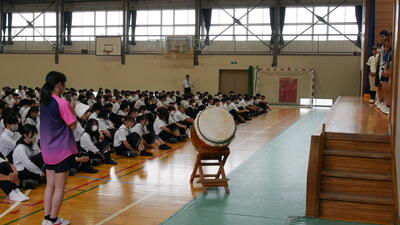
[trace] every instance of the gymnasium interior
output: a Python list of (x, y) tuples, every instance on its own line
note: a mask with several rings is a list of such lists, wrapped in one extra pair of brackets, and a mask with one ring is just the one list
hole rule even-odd
[[(400, 0), (84, 0), (0, 0), (0, 162), (17, 168), (15, 179), (0, 170), (0, 224), (157, 225), (333, 225), (400, 224), (399, 200), (400, 146), (399, 92), (400, 56)], [(45, 126), (51, 122), (42, 111), (45, 107), (41, 97), (48, 81), (47, 76), (52, 73), (65, 74), (66, 80), (62, 94), (53, 98), (68, 103), (75, 120), (82, 129), (82, 140), (76, 139), (76, 152), (72, 157), (74, 164), (68, 171), (57, 218), (46, 214), (45, 190), (49, 180), (46, 153), (41, 151)], [(30, 146), (40, 156), (41, 164), (34, 163), (31, 152), (24, 152), (27, 160), (19, 160), (18, 145)], [(147, 126), (144, 132), (153, 135), (150, 141), (140, 135), (135, 145), (130, 138), (136, 125)], [(6, 158), (2, 139), (10, 131), (18, 137)], [(84, 148), (82, 141), (85, 134), (93, 141), (92, 133), (98, 137), (93, 145), (95, 154)], [(116, 144), (124, 145), (133, 155), (121, 153)], [(167, 117), (165, 126), (155, 127), (165, 112)], [(18, 128), (12, 131), (12, 116), (18, 119)], [(15, 186), (10, 194), (4, 190), (2, 184)], [(36, 134), (39, 141), (23, 145)], [(121, 140), (121, 128), (126, 129), (127, 137)], [(97, 132), (93, 130), (89, 123), (96, 123)], [(28, 171), (31, 177), (23, 177), (23, 171)], [(20, 199), (13, 197), (17, 189)], [(185, 118), (180, 122), (178, 114)]]

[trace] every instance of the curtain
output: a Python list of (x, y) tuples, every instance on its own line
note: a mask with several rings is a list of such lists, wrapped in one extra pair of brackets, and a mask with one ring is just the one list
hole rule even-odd
[(135, 36), (136, 23), (137, 15), (137, 10), (128, 10), (128, 32), (129, 34), (129, 29), (131, 29), (131, 35), (129, 37), (129, 44), (132, 45), (136, 45)]
[[(368, 57), (372, 55), (372, 48), (374, 47), (375, 43), (375, 9), (376, 5), (375, 0), (371, 0), (371, 8), (366, 10), (370, 10), (369, 27), (369, 31), (367, 35), (368, 35)], [(364, 71), (365, 71), (363, 75), (364, 76), (363, 93), (369, 93), (370, 91), (370, 87), (368, 73), (369, 72), (366, 68)]]
[(204, 26), (206, 30), (206, 38), (205, 42), (208, 46), (210, 40), (209, 35), (210, 28), (211, 24), (212, 13), (212, 9), (201, 9), (201, 13), (204, 21)]
[(278, 35), (279, 39), (279, 44), (282, 45), (284, 44), (283, 35), (282, 36), (284, 26), (285, 14), (286, 8), (284, 7), (280, 7), (280, 11), (279, 24), (280, 32), (278, 33), (276, 33), (275, 24), (275, 9), (276, 8), (272, 7), (270, 9), (270, 19), (272, 35), (271, 38), (271, 44), (275, 44), (274, 35)]
[(71, 38), (72, 19), (72, 11), (65, 11), (63, 15), (64, 17), (64, 23), (62, 29), (62, 34), (64, 37), (64, 45), (72, 45)]
[(355, 12), (357, 23), (358, 28), (357, 45), (360, 49), (361, 47), (361, 43), (362, 27), (363, 6), (358, 5), (356, 6), (355, 7)]
[(3, 13), (0, 15), (2, 19), (1, 22), (2, 20), (2, 29), (0, 31), (0, 42), (4, 42), (3, 43), (5, 42), (6, 30), (6, 13)]

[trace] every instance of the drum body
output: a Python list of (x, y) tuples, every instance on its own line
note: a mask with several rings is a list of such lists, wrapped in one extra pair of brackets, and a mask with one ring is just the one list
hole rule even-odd
[(231, 142), (235, 138), (236, 126), (234, 120), (231, 114), (220, 108), (214, 107), (202, 111), (199, 113), (194, 121), (191, 131), (191, 140), (196, 150), (201, 151), (201, 149), (208, 150), (217, 150), (226, 149)]

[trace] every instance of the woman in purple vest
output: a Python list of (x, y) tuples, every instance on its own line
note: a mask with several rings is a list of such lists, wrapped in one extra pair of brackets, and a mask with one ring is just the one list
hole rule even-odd
[(45, 164), (47, 183), (44, 199), (44, 209), (45, 217), (41, 225), (51, 225), (55, 224), (66, 225), (71, 222), (58, 216), (63, 200), (65, 186), (69, 170), (73, 167), (74, 155), (78, 153), (76, 144), (73, 135), (73, 131), (76, 127), (77, 121), (75, 114), (75, 107), (61, 97), (66, 87), (66, 78), (64, 74), (53, 71), (47, 74), (46, 81), (41, 91), (40, 116), (40, 133), (41, 135), (40, 140), (41, 150)]

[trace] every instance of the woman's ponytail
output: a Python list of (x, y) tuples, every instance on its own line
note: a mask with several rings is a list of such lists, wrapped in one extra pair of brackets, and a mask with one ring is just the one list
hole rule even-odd
[(40, 103), (44, 105), (48, 105), (50, 103), (52, 92), (54, 91), (55, 85), (57, 85), (59, 83), (65, 84), (66, 80), (66, 76), (60, 72), (52, 71), (48, 73), (46, 77), (46, 81), (41, 90), (41, 94)]

